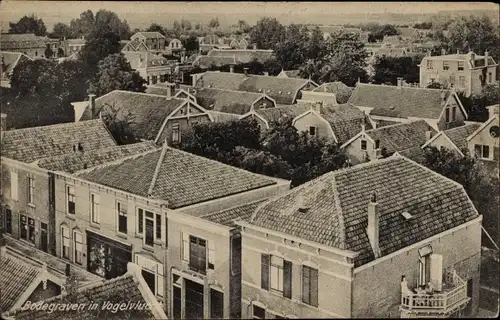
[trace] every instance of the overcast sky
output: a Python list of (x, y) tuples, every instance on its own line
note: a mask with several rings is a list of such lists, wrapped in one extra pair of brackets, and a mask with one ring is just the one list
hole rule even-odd
[(43, 19), (50, 28), (55, 20), (68, 23), (72, 18), (78, 17), (81, 12), (91, 9), (94, 13), (100, 9), (105, 9), (114, 11), (122, 18), (132, 22), (137, 15), (143, 16), (148, 14), (157, 15), (164, 13), (166, 15), (179, 14), (180, 19), (183, 15), (196, 14), (204, 14), (218, 16), (223, 18), (230, 17), (231, 14), (266, 15), (277, 17), (295, 15), (310, 15), (330, 13), (333, 15), (353, 13), (363, 14), (374, 13), (434, 13), (441, 10), (469, 10), (473, 9), (498, 11), (499, 7), (495, 3), (465, 2), (448, 3), (442, 2), (357, 2), (264, 2), (124, 2), (50, 1), (27, 1), (5, 0), (0, 2), (0, 19), (3, 27), (9, 21), (16, 21), (24, 15), (35, 13), (39, 17)]

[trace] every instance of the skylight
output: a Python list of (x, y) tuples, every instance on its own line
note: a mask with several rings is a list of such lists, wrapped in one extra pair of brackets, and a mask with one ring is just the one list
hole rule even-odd
[(413, 216), (408, 212), (406, 211), (402, 213), (402, 216), (407, 220), (411, 219)]

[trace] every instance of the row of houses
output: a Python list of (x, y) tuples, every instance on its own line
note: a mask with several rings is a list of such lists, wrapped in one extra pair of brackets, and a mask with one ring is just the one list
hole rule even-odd
[[(83, 38), (77, 39), (54, 39), (43, 36), (37, 36), (33, 34), (14, 34), (2, 33), (0, 36), (0, 47), (2, 51), (21, 53), (33, 59), (39, 58), (57, 58), (70, 56), (81, 50), (87, 41)], [(46, 57), (45, 55), (48, 47), (52, 53), (52, 56)]]
[[(135, 145), (117, 146), (100, 119), (42, 127), (3, 131), (2, 164), (10, 182), (2, 185), (2, 224), (9, 242), (18, 241), (32, 250), (43, 251), (102, 278), (111, 279), (100, 284), (112, 287), (130, 277), (139, 283), (139, 294), (132, 295), (144, 300), (144, 294), (157, 300), (168, 318), (333, 318), (385, 316), (389, 317), (420, 316), (424, 313), (439, 317), (453, 316), (459, 313), (473, 316), (478, 306), (481, 233), (481, 216), (475, 209), (462, 186), (400, 155), (329, 173), (291, 190), (288, 181), (262, 176), (171, 148), (165, 144), (160, 147), (146, 141)], [(432, 297), (400, 291), (403, 275), (412, 288), (431, 281), (437, 290)], [(2, 310), (5, 316), (20, 319), (44, 315), (43, 309), (33, 313), (17, 309)], [(138, 288), (127, 287), (127, 299)], [(146, 284), (150, 291), (141, 290), (141, 284)], [(161, 318), (158, 310), (154, 318)]]

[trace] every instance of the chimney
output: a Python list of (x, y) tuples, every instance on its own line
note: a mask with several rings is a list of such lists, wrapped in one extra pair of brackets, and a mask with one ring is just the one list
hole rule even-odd
[(361, 131), (364, 132), (365, 132), (366, 126), (366, 115), (363, 111), (364, 116), (362, 120), (361, 127)]
[(257, 43), (253, 43), (252, 46), (253, 46), (253, 50), (256, 50), (257, 48)]
[(265, 71), (264, 73), (263, 71), (264, 76), (269, 76), (269, 72)]
[(248, 69), (250, 68), (245, 67), (244, 70), (244, 74), (247, 75), (248, 75)]
[(403, 78), (402, 77), (398, 77), (397, 80), (397, 85), (398, 87), (402, 87), (403, 82)]
[(180, 89), (180, 81), (181, 80), (177, 79), (175, 81), (175, 87), (176, 89)]
[(460, 54), (460, 50), (458, 48), (457, 50), (457, 54)]
[(197, 76), (196, 74), (193, 74), (191, 75), (192, 79), (192, 85), (193, 87), (196, 86), (196, 83), (198, 79), (197, 80)]
[(489, 54), (490, 53), (486, 50), (484, 54), (484, 58), (485, 60), (484, 65), (487, 66), (488, 66)]
[(429, 131), (426, 131), (425, 135), (426, 141), (428, 141), (432, 138), (433, 134), (433, 131), (431, 130), (427, 130)]
[(446, 51), (443, 47), (441, 50), (441, 55), (446, 55)]
[(89, 94), (89, 106), (92, 120), (97, 118), (95, 107), (95, 99), (96, 95), (94, 94)]
[(373, 193), (371, 197), (370, 201), (368, 205), (368, 222), (367, 233), (370, 243), (372, 247), (375, 258), (380, 257), (379, 238), (379, 218), (378, 205), (377, 200), (376, 193)]
[(431, 51), (429, 50), (427, 50), (427, 57), (431, 57)]
[(1, 119), (0, 126), (1, 131), (3, 131), (7, 130), (7, 114), (3, 113), (1, 113), (0, 116)]
[(167, 99), (171, 99), (172, 97), (172, 90), (173, 88), (171, 83), (167, 83), (166, 88), (167, 86)]
[(230, 64), (230, 73), (234, 73), (234, 66), (235, 68), (234, 64)]

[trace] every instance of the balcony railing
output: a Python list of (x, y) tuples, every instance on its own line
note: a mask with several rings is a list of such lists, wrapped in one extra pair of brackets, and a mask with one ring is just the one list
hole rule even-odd
[(422, 294), (416, 293), (406, 294), (402, 294), (400, 310), (407, 314), (412, 314), (416, 315), (421, 314), (448, 316), (464, 307), (468, 303), (469, 299), (467, 296), (467, 283), (459, 277), (455, 270), (444, 273), (443, 283), (451, 285), (450, 289), (446, 289), (439, 293), (431, 294)]

